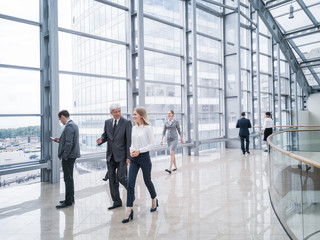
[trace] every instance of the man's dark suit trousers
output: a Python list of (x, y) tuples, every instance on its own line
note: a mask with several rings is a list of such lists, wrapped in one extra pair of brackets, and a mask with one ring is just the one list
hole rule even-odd
[[(248, 136), (242, 135), (241, 137), (240, 135), (241, 145), (241, 149), (243, 153), (248, 152), (249, 152), (249, 142), (250, 144), (249, 139), (249, 134)], [(246, 147), (244, 146), (244, 142), (246, 139)]]
[(76, 159), (74, 158), (69, 158), (66, 160), (62, 160), (62, 167), (64, 175), (65, 189), (66, 189), (65, 194), (65, 199), (66, 203), (68, 203), (72, 204), (73, 201), (74, 203), (74, 183), (73, 174), (74, 164)]

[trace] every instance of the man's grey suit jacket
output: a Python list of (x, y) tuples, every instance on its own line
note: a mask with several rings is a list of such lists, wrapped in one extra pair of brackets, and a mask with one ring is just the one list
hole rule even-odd
[(59, 142), (58, 153), (58, 157), (61, 159), (75, 158), (79, 158), (80, 156), (79, 135), (79, 130), (77, 125), (71, 120), (69, 121), (68, 121), (60, 137)]
[(113, 154), (114, 160), (115, 162), (119, 162), (124, 161), (130, 156), (130, 151), (129, 149), (131, 145), (131, 138), (132, 126), (131, 121), (127, 120), (122, 117), (120, 117), (119, 121), (114, 133), (113, 132), (113, 118), (109, 119), (105, 121), (104, 132), (101, 137), (102, 141), (102, 145), (104, 142), (108, 142), (107, 153), (107, 161), (111, 161), (110, 160)]

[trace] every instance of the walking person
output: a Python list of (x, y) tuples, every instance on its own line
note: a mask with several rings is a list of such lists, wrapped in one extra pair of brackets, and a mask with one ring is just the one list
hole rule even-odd
[(130, 162), (129, 157), (129, 150), (131, 143), (131, 137), (132, 125), (130, 120), (124, 119), (121, 115), (121, 106), (118, 104), (112, 104), (109, 109), (111, 114), (114, 117), (105, 121), (104, 132), (101, 136), (102, 137), (97, 139), (97, 144), (100, 145), (106, 142), (108, 142), (106, 157), (108, 173), (109, 177), (109, 182), (111, 197), (113, 201), (113, 205), (107, 209), (110, 210), (122, 206), (122, 201), (120, 197), (119, 188), (119, 181), (127, 190), (127, 164)]
[(74, 166), (76, 158), (80, 157), (79, 132), (78, 126), (70, 119), (70, 113), (66, 110), (61, 110), (58, 115), (60, 121), (65, 127), (60, 137), (61, 138), (54, 138), (53, 141), (59, 143), (58, 152), (58, 156), (60, 160), (61, 158), (65, 185), (65, 200), (61, 201), (59, 205), (56, 206), (57, 209), (64, 208), (71, 206), (74, 202), (74, 183), (73, 174)]
[[(250, 154), (249, 147), (249, 142), (250, 144), (249, 137), (250, 133), (249, 132), (249, 128), (252, 128), (251, 123), (249, 119), (245, 118), (246, 115), (245, 112), (242, 112), (241, 114), (241, 118), (237, 120), (236, 128), (240, 128), (239, 131), (239, 135), (241, 143), (241, 149), (243, 153), (244, 156), (246, 152), (249, 154)], [(246, 145), (245, 147), (244, 141), (246, 141)]]
[(125, 219), (122, 220), (122, 223), (126, 223), (133, 219), (134, 212), (132, 208), (135, 197), (135, 189), (136, 179), (139, 169), (141, 168), (143, 174), (144, 182), (150, 194), (151, 198), (151, 205), (150, 212), (155, 212), (158, 207), (158, 201), (156, 198), (157, 195), (153, 184), (151, 178), (151, 173), (152, 165), (150, 157), (149, 152), (153, 147), (155, 142), (153, 129), (149, 122), (146, 112), (145, 108), (141, 107), (134, 108), (133, 116), (135, 124), (132, 129), (132, 141), (130, 149), (130, 162), (128, 182), (127, 195), (127, 207), (126, 212)]
[(268, 152), (268, 144), (267, 139), (273, 132), (273, 122), (270, 111), (265, 113), (265, 118), (262, 130), (261, 130), (260, 134), (264, 133), (264, 136), (263, 141), (267, 142), (266, 143), (266, 149), (263, 151)]
[[(175, 151), (178, 143), (178, 134), (180, 135), (180, 139), (182, 144), (184, 143), (181, 132), (179, 123), (178, 121), (174, 119), (174, 112), (173, 110), (169, 110), (168, 115), (168, 120), (164, 124), (160, 145), (163, 145), (163, 139), (167, 131), (167, 143), (170, 150), (170, 165), (168, 169), (164, 169), (170, 174), (171, 174), (171, 170), (176, 172), (177, 168), (175, 155)], [(172, 169), (172, 165), (174, 165), (174, 169)]]

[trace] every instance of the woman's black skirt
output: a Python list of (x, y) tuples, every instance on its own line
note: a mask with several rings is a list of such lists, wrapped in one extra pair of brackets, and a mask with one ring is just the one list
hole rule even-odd
[(264, 139), (262, 140), (266, 141), (269, 135), (270, 136), (273, 132), (272, 128), (266, 128), (264, 131)]

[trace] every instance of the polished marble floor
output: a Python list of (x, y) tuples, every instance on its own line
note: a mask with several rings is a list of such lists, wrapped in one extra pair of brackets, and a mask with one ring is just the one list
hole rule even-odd
[[(46, 239), (50, 240), (65, 239), (84, 239), (88, 240), (101, 239), (223, 239), (244, 239), (267, 239), (284, 240), (289, 239), (276, 218), (270, 205), (267, 187), (268, 182), (267, 177), (267, 154), (261, 151), (252, 151), (250, 155), (244, 157), (239, 150), (233, 149), (202, 151), (198, 157), (190, 156), (177, 156), (178, 170), (170, 175), (163, 170), (168, 167), (169, 159), (158, 159), (153, 161), (152, 178), (158, 195), (159, 203), (158, 212), (150, 213), (151, 202), (149, 194), (143, 182), (142, 174), (139, 173), (136, 186), (136, 200), (134, 204), (134, 219), (125, 225), (121, 223), (125, 213), (125, 207), (108, 211), (107, 209), (111, 204), (109, 192), (109, 185), (102, 181), (105, 171), (92, 172), (75, 176), (76, 202), (73, 206), (59, 211), (54, 207), (64, 196), (64, 185), (63, 181), (59, 184), (38, 183), (0, 189), (0, 239)], [(124, 200), (127, 194), (124, 188), (120, 187), (121, 194)]]

